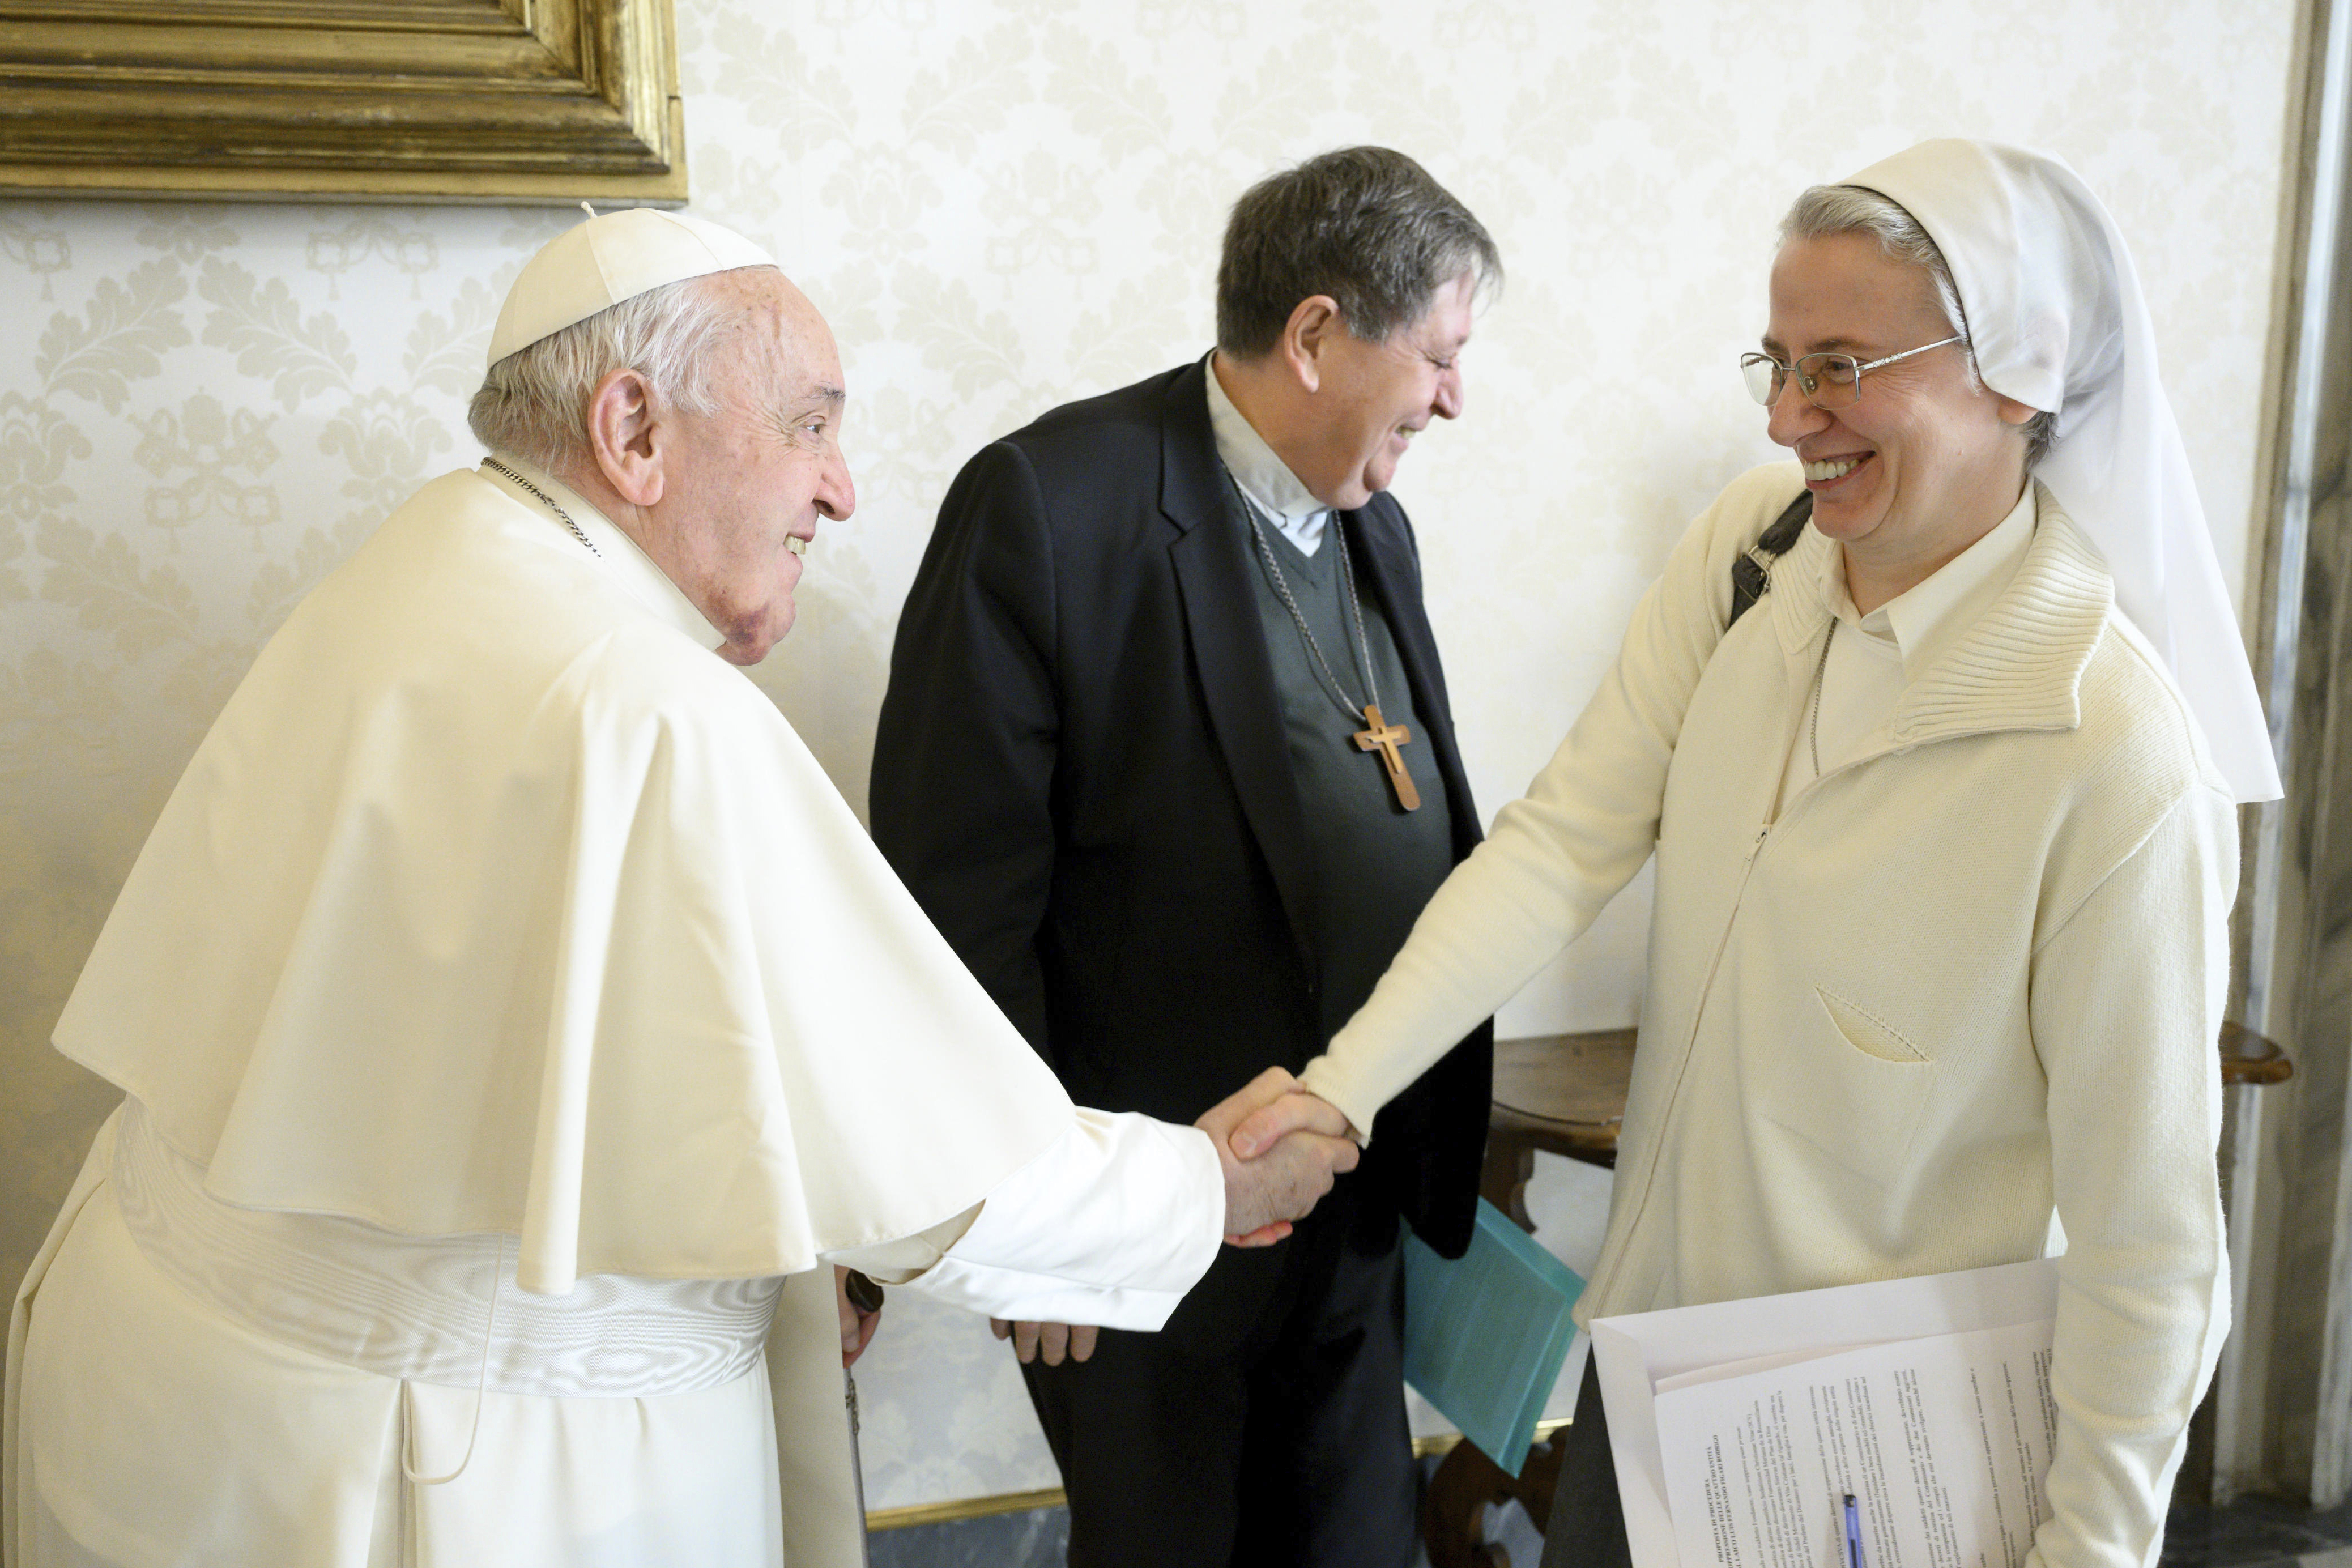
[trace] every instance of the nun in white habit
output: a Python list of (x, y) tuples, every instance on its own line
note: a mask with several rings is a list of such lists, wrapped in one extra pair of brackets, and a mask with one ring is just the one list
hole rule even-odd
[[(1446, 1045), (1527, 983), (1655, 855), (1650, 972), (1605, 1242), (1579, 1320), (2034, 1258), (2064, 1235), (2054, 1361), (2055, 1444), (2032, 1568), (2143, 1568), (2155, 1562), (2186, 1427), (2227, 1331), (2227, 1271), (2213, 1160), (2221, 1104), (2216, 1053), (2236, 870), (2235, 805), (2278, 793), (2264, 723), (2155, 356), (2152, 330), (2121, 233), (2073, 172), (2056, 159), (1989, 143), (1937, 141), (1803, 195), (1784, 223), (1760, 350), (1743, 367), (1773, 437), (1799, 458), (1739, 477), (1691, 527), (1635, 611), (1618, 660), (1533, 786), (1441, 889), (1366, 1005), (1301, 1076), (1360, 1129)], [(1547, 1542), (1547, 1564), (1623, 1563), (1627, 1548), (1596, 1386), (1587, 1378)], [(1261, 1112), (1234, 1140), (1244, 1152), (1280, 1115)]]
[(16, 1568), (99, 1565), (853, 1564), (861, 1559), (843, 1399), (833, 1262), (998, 1316), (1157, 1329), (1229, 1232), (1275, 1235), (1355, 1156), (1344, 1138), (1311, 1138), (1244, 1172), (1200, 1131), (1077, 1109), (916, 910), (789, 725), (740, 671), (785, 632), (807, 543), (855, 504), (835, 436), (845, 395), (824, 322), (756, 246), (690, 216), (625, 211), (576, 226), (523, 268), (496, 327), (474, 419), (493, 457), (427, 485), (307, 598), (263, 651), (194, 757), (139, 858), (55, 1032), (58, 1047), (125, 1090), (15, 1302), (8, 1348), (0, 1548)]

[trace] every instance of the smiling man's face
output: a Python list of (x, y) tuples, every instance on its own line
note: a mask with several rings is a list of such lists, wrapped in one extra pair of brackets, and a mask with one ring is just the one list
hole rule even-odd
[(723, 346), (728, 361), (718, 389), (719, 407), (709, 416), (673, 412), (676, 445), (661, 510), (680, 521), (668, 532), (675, 559), (656, 558), (726, 640), (720, 655), (740, 665), (755, 664), (792, 628), (803, 562), (800, 551), (815, 537), (820, 519), (845, 520), (855, 509), (855, 489), (838, 439), (845, 396), (837, 351), (829, 330), (810, 301), (778, 272), (752, 269), (726, 276), (724, 286), (742, 291), (741, 337)]
[(1380, 342), (1366, 342), (1342, 329), (1333, 331), (1320, 357), (1316, 429), (1303, 450), (1285, 455), (1312, 494), (1326, 504), (1343, 510), (1358, 508), (1393, 482), (1399, 461), (1415, 435), (1435, 418), (1455, 419), (1463, 409), (1464, 393), (1459, 357), (1471, 334), (1475, 279), (1466, 274), (1438, 289), (1423, 316)]
[[(1769, 435), (1804, 461), (1815, 529), (1844, 544), (1851, 566), (1858, 559), (1895, 575), (1919, 581), (1996, 526), (2015, 504), (2023, 484), (2024, 439), (2018, 426), (2032, 411), (1993, 394), (1970, 374), (1962, 345), (1952, 343), (1864, 374), (1853, 405), (1834, 411), (1814, 407), (1790, 374), (1769, 411)], [(1888, 258), (1867, 235), (1842, 234), (1791, 240), (1782, 247), (1771, 272), (1769, 324), (1762, 346), (1783, 364), (1814, 353), (1843, 353), (1864, 363), (1952, 335), (1927, 270)]]

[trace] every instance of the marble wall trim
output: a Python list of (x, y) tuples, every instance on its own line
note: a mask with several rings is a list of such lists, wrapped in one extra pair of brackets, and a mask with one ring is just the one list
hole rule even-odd
[(2224, 1160), (2240, 1310), (2217, 1382), (2216, 1485), (2222, 1500), (2242, 1489), (2281, 1490), (2331, 1508), (2352, 1491), (2352, 0), (2315, 0), (2306, 12), (2305, 63), (2283, 253), (2292, 258), (2274, 372), (2272, 495), (2254, 640), (2286, 792), (2284, 801), (2248, 809), (2243, 1012), (2247, 1024), (2288, 1047), (2297, 1076), (2276, 1091), (2238, 1091)]

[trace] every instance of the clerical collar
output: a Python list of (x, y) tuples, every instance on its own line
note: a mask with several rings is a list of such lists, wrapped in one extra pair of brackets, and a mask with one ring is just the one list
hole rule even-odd
[(1864, 616), (1853, 604), (1845, 579), (1842, 550), (1827, 552), (1824, 594), (1832, 614), (1853, 628), (1900, 652), (1906, 682), (1916, 680), (1954, 640), (1974, 623), (2008, 584), (2030, 546), (2038, 521), (2037, 484), (2029, 480), (2019, 500), (2002, 521), (1922, 582)]
[[(643, 607), (707, 648), (717, 650), (726, 640), (668, 576), (629, 536), (590, 502), (539, 466), (501, 452), (495, 458), (532, 487), (545, 491), (545, 499), (532, 495), (525, 486), (486, 464), (476, 472), (534, 513), (584, 561), (593, 561), (612, 574)], [(577, 528), (591, 549), (583, 549), (550, 509), (549, 500)]]
[(1204, 367), (1209, 416), (1218, 455), (1240, 489), (1302, 552), (1310, 556), (1318, 551), (1332, 510), (1314, 496), (1240, 411), (1220, 383), (1213, 353)]

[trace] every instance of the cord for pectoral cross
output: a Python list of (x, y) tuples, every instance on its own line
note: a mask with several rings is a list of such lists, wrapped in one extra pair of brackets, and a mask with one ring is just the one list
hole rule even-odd
[(1360, 669), (1366, 682), (1367, 700), (1360, 710), (1350, 703), (1293, 595), (1264, 532), (1257, 505), (1243, 491), (1229, 471), (1225, 478), (1248, 518), (1253, 536), (1276, 593), (1297, 626), (1320, 675), (1319, 686), (1335, 702), (1352, 725), (1360, 720), (1367, 727), (1350, 735), (1360, 750), (1378, 752), (1402, 810), (1417, 811), (1421, 800), (1398, 748), (1411, 741), (1409, 727), (1390, 725), (1382, 719), (1365, 626), (1344, 530), (1334, 517), (1330, 533), (1337, 549), (1354, 626)]
[[(1294, 621), (1314, 659), (1321, 679), (1319, 684), (1352, 724), (1364, 717), (1361, 710), (1349, 700), (1293, 595), (1262, 530), (1257, 507), (1234, 485), (1236, 494), (1241, 496), (1254, 539), (1277, 594)], [(1330, 532), (1338, 549), (1357, 635), (1360, 671), (1366, 681), (1369, 706), (1379, 706), (1376, 680), (1370, 667), (1368, 644), (1344, 534), (1335, 521)]]

